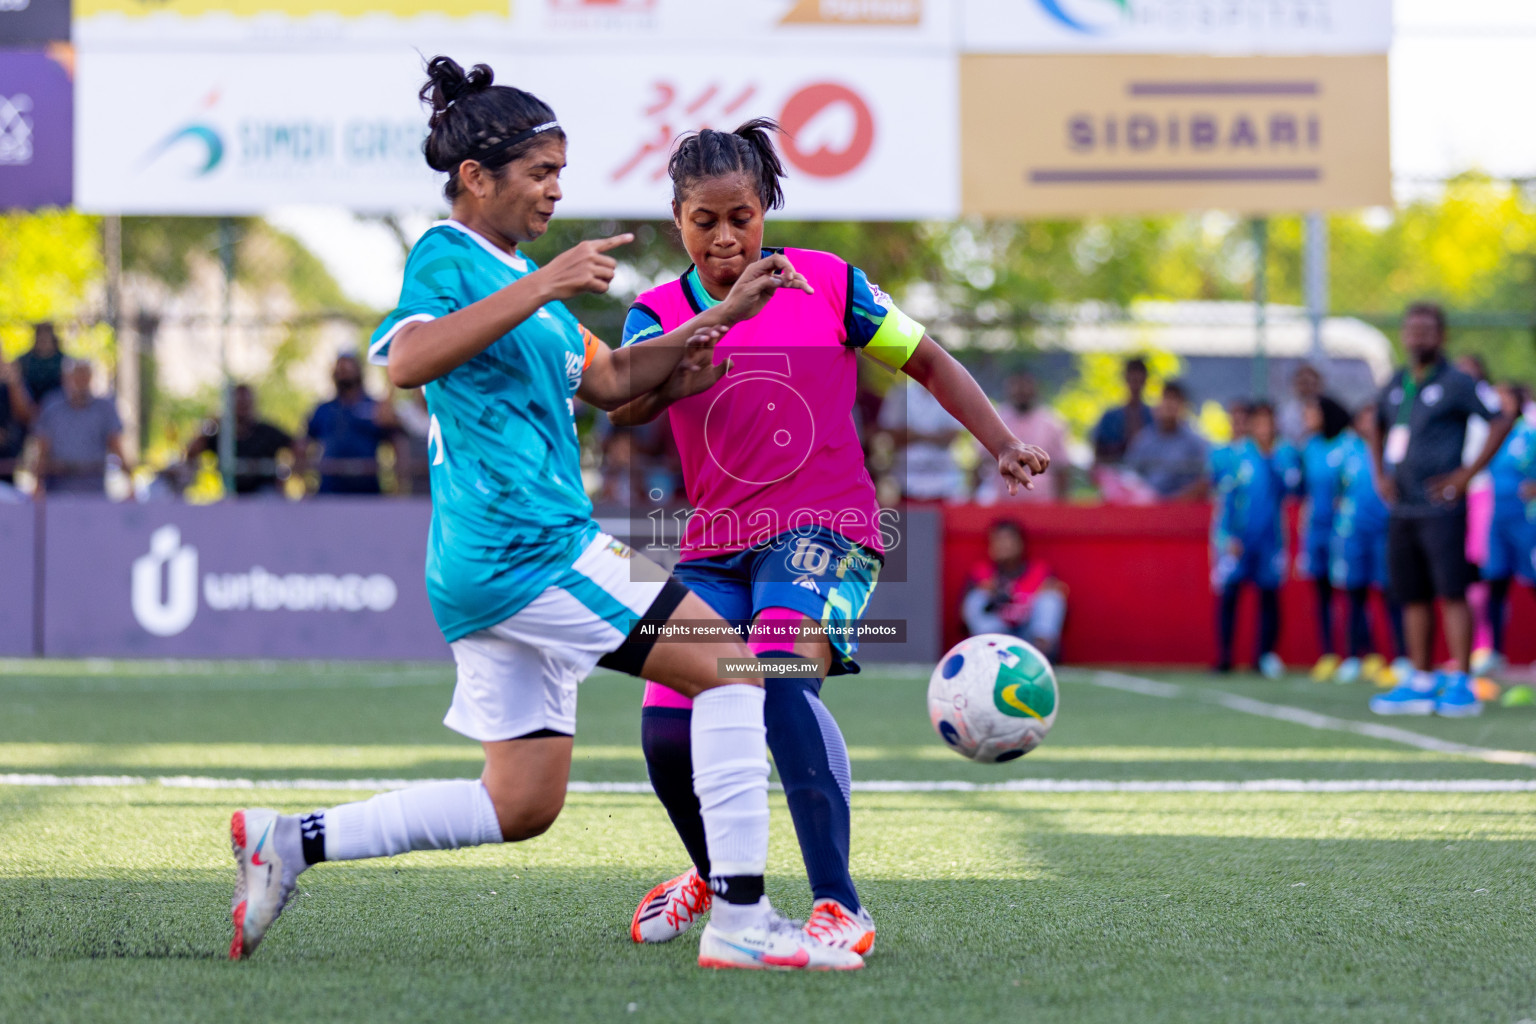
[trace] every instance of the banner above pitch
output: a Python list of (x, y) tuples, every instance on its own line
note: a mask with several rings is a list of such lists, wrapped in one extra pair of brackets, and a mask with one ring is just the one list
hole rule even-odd
[[(677, 135), (706, 125), (731, 126), (755, 116), (773, 116), (785, 127), (787, 216), (814, 219), (913, 219), (953, 217), (958, 211), (957, 86), (952, 58), (905, 56), (847, 57), (835, 64), (808, 57), (748, 57), (690, 65), (638, 55), (592, 61), (575, 74), (569, 57), (482, 54), (508, 80), (534, 90), (555, 109), (569, 139), (561, 212), (565, 216), (667, 218), (672, 195), (664, 166)], [(442, 208), (442, 176), (427, 169), (421, 153), (428, 115), (415, 96), (423, 76), (417, 54), (187, 54), (166, 62), (126, 53), (97, 55), (81, 65), (79, 79), (77, 202), (86, 210), (131, 213), (256, 213), (287, 203), (335, 204), (365, 211)], [(921, 125), (921, 147), (914, 146), (913, 125)]]
[[(76, 0), (76, 38), (83, 47), (95, 49), (207, 47), (272, 50), (344, 50), (394, 45), (430, 48), (468, 43), (504, 47), (528, 44), (629, 49), (709, 44), (733, 51), (775, 44), (786, 48), (869, 46), (950, 51), (955, 47), (956, 0)], [(696, 56), (711, 60), (711, 51), (699, 50)]]

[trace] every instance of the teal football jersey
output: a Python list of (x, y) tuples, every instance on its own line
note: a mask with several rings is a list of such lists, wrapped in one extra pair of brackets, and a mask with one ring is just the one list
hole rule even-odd
[[(569, 567), (598, 532), (583, 484), (572, 400), (598, 343), (560, 302), (551, 302), (466, 363), (424, 386), (430, 419), (428, 453), (433, 506), (426, 567), (428, 593), (437, 623), (449, 642), (502, 621), (526, 606)], [(537, 269), (525, 256), (507, 254), (464, 226), (451, 221), (433, 227), (415, 244), (407, 260), (399, 303), (374, 333), (369, 352), (373, 362), (387, 363), (390, 341), (403, 325), (442, 317), (485, 298)]]

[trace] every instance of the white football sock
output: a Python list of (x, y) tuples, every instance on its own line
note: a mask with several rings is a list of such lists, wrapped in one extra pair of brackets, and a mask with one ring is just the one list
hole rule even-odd
[(503, 838), (493, 803), (481, 780), (463, 780), (428, 784), (380, 794), (364, 801), (341, 805), (323, 812), (325, 860), (347, 860), (390, 856), (414, 850), (435, 850), (502, 842)]
[(766, 865), (769, 819), (767, 792), (769, 771), (763, 714), (765, 691), (760, 685), (729, 684), (704, 691), (694, 699), (691, 733), (694, 790), (699, 798), (712, 876), (762, 876)]
[(731, 904), (720, 898), (716, 898), (711, 905), (711, 921), (716, 928), (727, 932), (738, 932), (757, 925), (770, 915), (773, 907), (765, 895), (756, 904)]

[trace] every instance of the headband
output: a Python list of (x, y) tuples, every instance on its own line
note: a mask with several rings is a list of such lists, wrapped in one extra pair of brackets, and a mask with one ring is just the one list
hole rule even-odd
[(482, 162), (503, 152), (529, 139), (548, 131), (560, 129), (558, 121), (550, 121), (518, 132), (503, 140), (489, 144), (467, 155), (464, 159), (473, 159)]

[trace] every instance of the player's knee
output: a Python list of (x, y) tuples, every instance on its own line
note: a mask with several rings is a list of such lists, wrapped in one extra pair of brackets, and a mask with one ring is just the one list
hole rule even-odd
[(516, 842), (533, 838), (548, 831), (563, 809), (564, 797), (563, 791), (544, 794), (531, 798), (525, 793), (516, 794), (500, 793), (492, 789), (490, 793), (504, 842)]
[(552, 803), (531, 807), (526, 806), (513, 809), (505, 815), (498, 809), (498, 817), (504, 841), (515, 842), (531, 839), (543, 834), (550, 828), (558, 817), (563, 805), (563, 801), (557, 801)]

